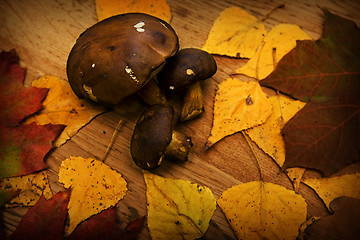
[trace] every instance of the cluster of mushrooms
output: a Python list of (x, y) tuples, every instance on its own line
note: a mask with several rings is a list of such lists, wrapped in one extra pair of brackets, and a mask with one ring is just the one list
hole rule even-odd
[(158, 167), (165, 157), (186, 161), (192, 144), (190, 139), (182, 133), (173, 131), (174, 108), (166, 101), (166, 92), (186, 92), (180, 118), (183, 121), (195, 118), (203, 112), (201, 89), (199, 81), (207, 79), (214, 75), (217, 69), (216, 62), (210, 54), (199, 49), (189, 48), (179, 50), (179, 42), (178, 37), (173, 28), (166, 22), (153, 16), (141, 13), (128, 13), (111, 17), (101, 21), (90, 27), (79, 36), (69, 55), (67, 63), (67, 75), (71, 87), (79, 98), (87, 98), (99, 103), (109, 105), (115, 105), (119, 103), (126, 97), (136, 93), (149, 105), (141, 114), (136, 124), (130, 146), (131, 155), (136, 165), (143, 169), (149, 170)]

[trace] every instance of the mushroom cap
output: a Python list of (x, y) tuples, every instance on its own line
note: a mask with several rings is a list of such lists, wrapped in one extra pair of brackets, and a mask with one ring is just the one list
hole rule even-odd
[(175, 54), (179, 47), (178, 38), (173, 28), (166, 22), (158, 18), (142, 13), (128, 13), (111, 17), (103, 20), (97, 23), (86, 30), (79, 36), (69, 55), (67, 63), (67, 74), (70, 85), (77, 96), (81, 98), (89, 98), (100, 103), (111, 104), (117, 104), (125, 97), (130, 95), (136, 92), (146, 84), (163, 66), (167, 58)]
[(204, 80), (209, 78), (215, 74), (217, 70), (217, 64), (212, 55), (207, 52), (200, 49), (192, 48), (186, 48), (180, 50), (173, 56), (168, 59), (164, 67), (157, 76), (157, 79), (160, 87), (165, 90), (178, 91), (182, 91), (187, 88), (194, 83), (198, 81)]
[(172, 125), (174, 114), (174, 110), (170, 105), (162, 104), (157, 104), (151, 106), (142, 112), (136, 124), (132, 137), (130, 147), (131, 154), (134, 161), (138, 167), (149, 170), (157, 167), (160, 165), (162, 158), (165, 153), (166, 148), (172, 140)]

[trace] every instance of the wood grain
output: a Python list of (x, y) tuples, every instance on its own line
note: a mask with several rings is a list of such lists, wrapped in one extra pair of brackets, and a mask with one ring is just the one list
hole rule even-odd
[[(68, 54), (79, 34), (97, 21), (94, 0), (0, 0), (0, 50), (16, 49), (21, 59), (21, 66), (27, 68), (26, 82), (30, 83), (33, 79), (48, 73), (66, 79), (66, 62)], [(246, 60), (215, 56), (218, 66), (218, 72), (210, 79), (202, 83), (205, 105), (205, 113), (201, 118), (180, 124), (176, 127), (192, 137), (194, 145), (187, 162), (182, 164), (166, 163), (159, 169), (154, 172), (163, 176), (190, 180), (209, 187), (218, 198), (224, 190), (234, 185), (259, 179), (258, 169), (252, 153), (242, 135), (238, 133), (225, 138), (206, 151), (204, 146), (211, 129), (213, 100), (216, 86), (232, 74)], [(120, 225), (125, 226), (128, 222), (146, 214), (145, 186), (141, 170), (134, 165), (129, 152), (129, 143), (136, 120), (140, 112), (145, 106), (137, 97), (133, 96), (127, 99), (115, 109), (100, 116), (84, 127), (66, 144), (52, 151), (46, 159), (52, 190), (56, 192), (64, 188), (58, 183), (57, 174), (61, 161), (72, 155), (102, 159), (115, 127), (120, 119), (124, 120), (112, 149), (104, 162), (122, 173), (128, 183), (129, 191), (123, 200), (117, 205)], [(346, 0), (339, 1), (325, 0), (317, 1), (309, 0), (259, 1), (237, 0), (220, 0), (216, 1), (202, 0), (168, 0), (173, 14), (172, 25), (179, 36), (181, 48), (190, 47), (202, 48), (213, 22), (222, 10), (230, 6), (239, 6), (259, 18), (263, 18), (280, 4), (285, 4), (285, 8), (277, 9), (263, 21), (268, 29), (279, 23), (291, 23), (299, 25), (314, 39), (321, 37), (322, 19), (322, 8), (326, 8), (334, 13), (352, 20), (360, 26), (360, 1)], [(291, 181), (284, 174), (279, 172), (279, 167), (254, 144), (252, 144), (261, 163), (265, 180), (292, 189)], [(221, 211), (217, 209), (211, 223), (207, 235), (207, 239), (236, 239)], [(323, 216), (328, 214), (324, 205), (312, 190), (302, 185), (299, 192), (308, 202), (308, 216)], [(3, 211), (2, 219), (8, 235), (14, 230), (27, 208), (16, 208)], [(149, 239), (148, 229), (141, 230), (140, 239)], [(171, 100), (178, 108), (182, 98), (172, 96)]]

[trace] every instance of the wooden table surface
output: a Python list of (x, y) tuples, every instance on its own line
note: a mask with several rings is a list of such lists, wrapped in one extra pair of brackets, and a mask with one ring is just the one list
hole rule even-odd
[[(16, 49), (21, 59), (21, 66), (27, 69), (26, 83), (30, 83), (33, 79), (50, 73), (66, 80), (66, 61), (70, 50), (80, 33), (97, 21), (94, 0), (0, 0), (0, 50)], [(259, 180), (259, 172), (253, 155), (242, 134), (238, 133), (225, 138), (206, 151), (204, 145), (211, 129), (213, 101), (216, 85), (228, 77), (240, 66), (244, 64), (244, 60), (215, 56), (219, 70), (212, 78), (202, 83), (205, 103), (205, 113), (198, 119), (179, 124), (177, 128), (183, 131), (192, 138), (194, 145), (190, 153), (189, 161), (183, 164), (164, 163), (155, 173), (168, 177), (189, 180), (211, 188), (217, 199), (227, 188), (240, 183)], [(145, 186), (141, 170), (134, 165), (129, 152), (129, 143), (136, 120), (140, 112), (146, 106), (136, 97), (131, 97), (124, 103), (119, 105), (116, 110), (101, 115), (84, 127), (66, 144), (52, 151), (46, 158), (52, 191), (56, 192), (64, 188), (58, 183), (57, 174), (61, 161), (71, 156), (91, 157), (98, 159), (102, 159), (118, 121), (123, 118), (124, 122), (105, 163), (122, 173), (128, 184), (128, 192), (124, 199), (118, 203), (119, 220), (122, 226), (135, 219), (146, 214)], [(220, 12), (227, 7), (238, 6), (259, 18), (263, 17), (278, 5), (284, 3), (285, 7), (274, 11), (264, 22), (268, 30), (278, 23), (296, 23), (314, 39), (318, 39), (321, 35), (323, 16), (321, 8), (325, 8), (336, 14), (352, 20), (360, 27), (360, 0), (323, 0), (319, 1), (309, 0), (274, 0), (260, 1), (238, 0), (220, 0), (216, 1), (202, 0), (168, 0), (173, 16), (171, 23), (179, 37), (181, 48), (190, 47), (202, 48), (213, 22)], [(261, 163), (265, 181), (275, 183), (292, 190), (292, 184), (284, 173), (280, 173), (277, 165), (254, 144), (252, 144)], [(207, 235), (208, 239), (234, 239), (235, 237), (222, 212), (218, 207), (211, 221)], [(313, 191), (302, 184), (299, 193), (306, 199), (308, 206), (308, 216), (323, 216), (329, 214), (322, 202)], [(2, 217), (8, 234), (14, 231), (22, 215), (26, 212), (27, 208), (6, 209)], [(149, 233), (145, 226), (140, 234), (140, 239), (149, 239)], [(173, 103), (178, 106), (180, 102), (176, 98)], [(317, 175), (308, 171), (306, 175)]]

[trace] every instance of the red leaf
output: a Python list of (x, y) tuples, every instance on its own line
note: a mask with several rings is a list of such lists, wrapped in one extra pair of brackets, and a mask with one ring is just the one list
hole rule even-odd
[(5, 126), (0, 123), (0, 167), (0, 178), (29, 174), (45, 168), (46, 166), (43, 160), (45, 155), (47, 154), (52, 147), (51, 141), (57, 137), (64, 127), (61, 125), (51, 125), (51, 124), (39, 126), (34, 123), (27, 125), (22, 125), (15, 127), (11, 127)]
[(303, 234), (304, 239), (315, 239), (313, 240), (322, 239), (328, 239), (326, 240), (339, 239), (349, 240), (356, 239), (360, 239), (360, 200), (352, 198), (345, 197), (341, 197), (334, 200), (330, 203), (330, 207), (335, 214), (329, 216), (323, 217), (313, 223), (306, 228)]
[(33, 240), (37, 239), (40, 240), (51, 240), (64, 239), (63, 234), (65, 221), (67, 214), (67, 206), (70, 194), (70, 191), (64, 191), (56, 194), (50, 199), (47, 201), (43, 195), (34, 206), (28, 210), (26, 214), (22, 218), (17, 228), (14, 233), (10, 236), (9, 240), (24, 240), (22, 239)]
[(9, 52), (2, 51), (0, 54), (0, 103), (1, 101), (0, 110), (0, 122), (13, 126), (19, 124), (20, 121), (26, 117), (36, 112), (41, 109), (42, 105), (41, 103), (47, 94), (48, 89), (43, 89), (31, 87), (24, 87), (23, 82), (25, 78), (25, 70), (18, 65), (19, 59), (14, 49)]
[(308, 102), (306, 106), (295, 115), (284, 127), (283, 134), (285, 139), (286, 157), (283, 169), (297, 166), (318, 169), (326, 175), (332, 174), (351, 163), (360, 161), (360, 99), (358, 95), (360, 91), (360, 36), (360, 29), (352, 22), (324, 10), (325, 18), (322, 38), (316, 41), (299, 41), (296, 47), (280, 61), (275, 71), (260, 83), (264, 86), (271, 87), (301, 100)]

